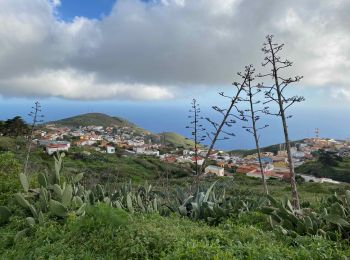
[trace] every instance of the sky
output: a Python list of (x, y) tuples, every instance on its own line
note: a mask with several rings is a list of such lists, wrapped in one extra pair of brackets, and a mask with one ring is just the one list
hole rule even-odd
[[(312, 134), (317, 126), (325, 136), (340, 138), (350, 138), (349, 114), (350, 108), (350, 0), (297, 0), (293, 1), (281, 0), (248, 1), (238, 0), (88, 0), (0, 0), (0, 120), (19, 114), (25, 118), (33, 102), (37, 99), (42, 103), (46, 118), (51, 120), (91, 111), (123, 116), (153, 131), (175, 131), (185, 134), (183, 126), (186, 122), (186, 112), (193, 97), (197, 98), (206, 114), (211, 115), (210, 107), (218, 104), (225, 106), (227, 101), (218, 96), (217, 92), (233, 93), (232, 82), (239, 80), (236, 73), (243, 70), (245, 65), (254, 64), (258, 73), (267, 71), (261, 66), (264, 56), (261, 50), (266, 34), (273, 34), (276, 42), (285, 44), (282, 55), (295, 63), (285, 74), (290, 76), (299, 75), (305, 76), (300, 83), (291, 87), (290, 94), (305, 95), (306, 101), (293, 110), (294, 118), (289, 122), (293, 139)], [(273, 128), (267, 131), (266, 144), (280, 141), (282, 137), (277, 137)], [(235, 147), (252, 147), (249, 138), (237, 138)]]

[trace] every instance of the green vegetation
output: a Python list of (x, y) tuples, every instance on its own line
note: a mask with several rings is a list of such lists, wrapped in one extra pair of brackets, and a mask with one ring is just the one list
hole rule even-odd
[(6, 205), (14, 193), (19, 189), (20, 185), (20, 183), (18, 179), (18, 175), (20, 172), (21, 166), (18, 160), (15, 159), (14, 154), (9, 152), (4, 152), (6, 153), (0, 153), (0, 206), (2, 205)]
[[(297, 212), (290, 208), (290, 203), (286, 200), (290, 193), (290, 184), (274, 180), (268, 180), (271, 197), (266, 197), (260, 180), (236, 174), (233, 179), (228, 177), (203, 179), (199, 188), (193, 193), (188, 192), (193, 179), (188, 175), (192, 169), (186, 165), (182, 168), (175, 164), (166, 164), (153, 157), (127, 157), (99, 153), (92, 151), (88, 154), (77, 148), (73, 148), (62, 160), (58, 157), (53, 163), (53, 158), (39, 150), (33, 151), (30, 176), (20, 175), (22, 153), (0, 152), (0, 174), (1, 182), (6, 175), (8, 185), (1, 187), (0, 216), (0, 258), (5, 259), (106, 259), (268, 259), (340, 259), (350, 256), (349, 246), (350, 218), (350, 196), (345, 191), (350, 189), (350, 184), (340, 184), (300, 183), (298, 187), (301, 196), (302, 212)], [(269, 220), (269, 215), (273, 216), (272, 227)]]
[[(261, 152), (273, 152), (271, 153), (277, 154), (278, 151), (281, 150), (281, 145), (283, 146), (285, 144), (283, 144), (276, 144), (272, 145), (261, 148)], [(245, 149), (241, 149), (239, 150), (234, 150), (230, 151), (230, 153), (240, 155), (244, 157), (244, 156), (251, 155), (257, 153), (257, 150), (255, 149), (243, 150)], [(301, 140), (297, 141), (291, 141), (289, 145), (294, 146), (298, 143), (302, 142), (304, 140)]]
[(164, 141), (165, 139), (165, 144), (168, 145), (176, 147), (193, 148), (194, 146), (194, 142), (191, 140), (189, 140), (184, 137), (183, 136), (173, 132), (164, 132), (159, 134)]
[(131, 127), (134, 126), (133, 124), (124, 119), (117, 117), (108, 116), (108, 115), (100, 113), (86, 113), (88, 114), (84, 114), (56, 121), (50, 122), (48, 124), (52, 123), (57, 125), (74, 127), (85, 126), (92, 126), (90, 125), (107, 127), (112, 126), (127, 126)]
[(23, 224), (17, 219), (7, 226), (1, 228), (0, 253), (3, 259), (49, 259), (173, 259), (286, 259), (339, 259), (350, 254), (349, 247), (343, 244), (324, 239), (318, 236), (293, 238), (285, 236), (281, 233), (262, 229), (251, 224), (255, 221), (259, 221), (263, 216), (259, 214), (242, 214), (238, 219), (228, 220), (215, 227), (175, 216), (165, 217), (154, 214), (138, 214), (130, 215), (120, 210), (100, 204), (87, 210), (86, 216), (82, 219), (69, 219), (64, 223), (52, 221), (48, 222), (45, 228), (36, 226), (27, 237), (22, 237), (15, 242), (12, 238), (15, 234), (14, 230)]
[(29, 133), (29, 128), (28, 126), (20, 116), (16, 116), (15, 118), (9, 119), (5, 121), (0, 121), (0, 133), (1, 133), (5, 136), (10, 136), (14, 137), (23, 136)]
[(296, 167), (296, 172), (299, 173), (308, 174), (313, 175), (317, 177), (323, 177), (330, 178), (334, 180), (345, 182), (350, 182), (350, 158), (343, 158), (342, 161), (336, 161), (338, 162), (334, 165), (325, 164), (319, 161), (313, 161), (307, 162), (297, 168)]

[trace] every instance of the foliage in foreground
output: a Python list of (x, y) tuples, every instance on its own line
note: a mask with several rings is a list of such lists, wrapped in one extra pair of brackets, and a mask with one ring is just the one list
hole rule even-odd
[[(122, 258), (207, 259), (218, 259), (249, 258), (253, 259), (280, 258), (293, 259), (297, 257), (302, 259), (339, 258), (350, 254), (347, 248), (349, 229), (349, 191), (346, 197), (333, 196), (322, 202), (322, 206), (332, 218), (324, 216), (324, 211), (305, 208), (300, 212), (294, 211), (288, 201), (281, 203), (271, 197), (257, 199), (253, 196), (240, 196), (215, 190), (216, 181), (209, 188), (201, 187), (192, 195), (180, 190), (172, 197), (168, 197), (161, 193), (153, 190), (151, 185), (140, 186), (136, 189), (129, 183), (112, 190), (99, 184), (93, 190), (85, 189), (80, 183), (83, 174), (73, 175), (61, 174), (62, 156), (55, 159), (55, 171), (51, 173), (39, 174), (36, 183), (41, 186), (35, 189), (24, 174), (19, 175), (24, 192), (15, 194), (16, 199), (23, 209), (0, 207), (0, 224), (9, 223), (0, 229), (1, 238), (0, 247), (3, 258), (47, 258), (53, 255), (59, 259), (74, 258)], [(272, 230), (267, 216), (259, 212), (263, 212), (273, 216), (272, 223), (276, 228)], [(311, 229), (309, 220), (312, 216)]]
[[(100, 203), (87, 209), (86, 214), (82, 219), (69, 218), (62, 223), (53, 220), (46, 222), (44, 226), (36, 226), (26, 237), (22, 237), (14, 242), (15, 231), (21, 228), (23, 221), (16, 219), (6, 226), (0, 229), (0, 250), (2, 258), (46, 259), (54, 256), (57, 259), (104, 259), (108, 258), (121, 259), (283, 259), (339, 259), (350, 255), (349, 248), (344, 245), (317, 236), (290, 238), (279, 232), (266, 230), (268, 225), (264, 216), (258, 213), (242, 213), (235, 219), (226, 221), (217, 226), (209, 226), (202, 222), (195, 222), (174, 215), (163, 217), (157, 214), (129, 214), (119, 209), (112, 208)], [(254, 222), (264, 222), (263, 229), (256, 227)]]
[(321, 208), (317, 211), (311, 208), (303, 208), (299, 210), (295, 210), (288, 199), (282, 203), (269, 196), (269, 200), (272, 205), (269, 207), (263, 207), (260, 211), (271, 216), (274, 225), (279, 227), (285, 235), (290, 235), (294, 237), (298, 235), (318, 235), (335, 240), (344, 238), (349, 240), (350, 232), (350, 191), (346, 191), (344, 196), (339, 196), (335, 194), (325, 200)]

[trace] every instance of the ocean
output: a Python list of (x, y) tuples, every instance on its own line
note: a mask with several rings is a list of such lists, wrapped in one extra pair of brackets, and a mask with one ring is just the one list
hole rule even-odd
[[(189, 122), (188, 116), (190, 107), (189, 102), (154, 102), (142, 103), (134, 102), (102, 101), (96, 102), (88, 101), (69, 101), (57, 99), (43, 99), (41, 102), (45, 121), (50, 121), (86, 113), (96, 112), (105, 113), (109, 115), (122, 117), (134, 123), (143, 128), (151, 131), (157, 133), (165, 131), (176, 132), (190, 138), (190, 133), (186, 126)], [(349, 117), (347, 111), (315, 108), (300, 104), (290, 113), (294, 116), (288, 120), (288, 124), (291, 140), (298, 140), (309, 137), (314, 137), (316, 128), (320, 128), (320, 136), (338, 139), (346, 139), (350, 137), (350, 125), (347, 119)], [(254, 148), (254, 142), (251, 134), (242, 129), (242, 123), (239, 122), (226, 130), (237, 135), (227, 140), (217, 142), (216, 148), (224, 150), (243, 149), (249, 149)], [(260, 125), (268, 124), (269, 127), (260, 131), (260, 144), (264, 146), (283, 142), (283, 134), (280, 118), (271, 116), (262, 115)], [(29, 121), (28, 113), (33, 103), (33, 100), (21, 99), (2, 99), (0, 103), (0, 119), (3, 120), (19, 115)], [(221, 119), (220, 115), (209, 107), (202, 107), (202, 116), (211, 118), (217, 121)], [(203, 120), (204, 125), (212, 132), (205, 120)]]

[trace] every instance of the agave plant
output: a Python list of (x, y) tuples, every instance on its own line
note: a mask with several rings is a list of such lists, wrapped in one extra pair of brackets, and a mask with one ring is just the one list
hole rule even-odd
[(89, 195), (89, 199), (91, 204), (99, 202), (103, 202), (113, 207), (119, 208), (132, 213), (138, 212), (151, 213), (155, 213), (159, 212), (160, 205), (160, 201), (156, 193), (152, 189), (152, 185), (148, 185), (146, 181), (145, 186), (139, 186), (137, 190), (133, 189), (131, 182), (126, 183), (119, 188), (111, 192), (106, 192), (106, 189), (102, 185), (98, 184)]
[(212, 224), (216, 224), (222, 220), (231, 216), (237, 215), (243, 212), (247, 212), (258, 209), (266, 202), (266, 198), (261, 198), (256, 200), (252, 199), (248, 199), (240, 196), (226, 196), (224, 189), (221, 193), (215, 192), (214, 188), (217, 183), (217, 180), (206, 190), (201, 191), (199, 190), (193, 195), (185, 196), (182, 194), (178, 196), (180, 204), (177, 209), (178, 213), (183, 216), (186, 216), (192, 219), (199, 220), (203, 220), (208, 222)]
[(47, 172), (38, 174), (38, 182), (41, 187), (30, 189), (29, 184), (28, 177), (22, 173), (19, 176), (24, 192), (15, 194), (15, 198), (19, 205), (30, 212), (31, 216), (26, 218), (30, 227), (38, 223), (42, 225), (44, 222), (44, 213), (49, 213), (54, 216), (64, 218), (70, 214), (74, 214), (80, 216), (85, 214), (86, 200), (86, 192), (83, 187), (79, 183), (83, 177), (82, 173), (76, 175), (67, 182), (62, 182), (61, 170), (64, 153), (55, 156), (55, 171), (51, 174)]
[(294, 210), (289, 200), (287, 199), (283, 202), (279, 202), (272, 197), (268, 196), (271, 206), (262, 208), (261, 212), (270, 215), (273, 221), (272, 224), (281, 229), (284, 234), (297, 235), (320, 235), (332, 239), (336, 239), (338, 234), (344, 237), (349, 237), (350, 231), (350, 191), (346, 191), (345, 196), (341, 198), (336, 194), (330, 197), (326, 200), (327, 204), (322, 207), (319, 211), (315, 211), (310, 208), (303, 208), (299, 210)]

